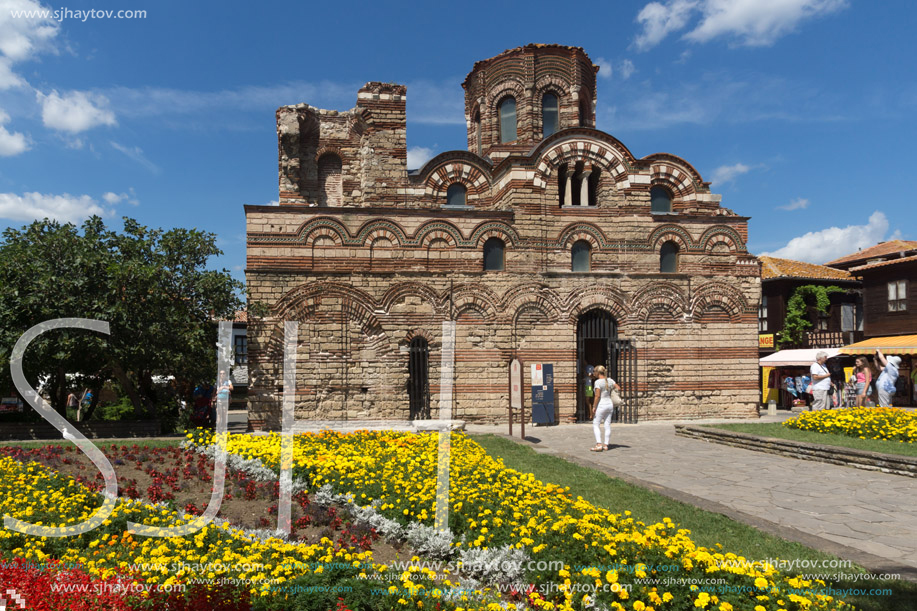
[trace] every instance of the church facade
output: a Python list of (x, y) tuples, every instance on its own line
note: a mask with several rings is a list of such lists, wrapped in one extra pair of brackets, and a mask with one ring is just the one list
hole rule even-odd
[(372, 81), (358, 91), (355, 109), (341, 113), (301, 104), (277, 110), (280, 206), (245, 206), (247, 230), (247, 282), (252, 300), (268, 306), (267, 316), (249, 321), (249, 419), (256, 427), (279, 428), (282, 390), (283, 321), (298, 320), (296, 418), (318, 420), (438, 418), (440, 412), (443, 321), (456, 321), (450, 412), (453, 418), (487, 423), (507, 420), (509, 362), (521, 360), (527, 396), (530, 364), (553, 364), (555, 418), (572, 420), (586, 417), (582, 380), (587, 365), (605, 364), (622, 386), (628, 404), (625, 419), (756, 416), (758, 303), (761, 288), (759, 262), (746, 251), (747, 220), (723, 206), (689, 162), (666, 152), (637, 157), (613, 136), (595, 129), (596, 67), (581, 48), (529, 44), (476, 63), (464, 82), (467, 149), (440, 153), (417, 171), (407, 167), (405, 86)]

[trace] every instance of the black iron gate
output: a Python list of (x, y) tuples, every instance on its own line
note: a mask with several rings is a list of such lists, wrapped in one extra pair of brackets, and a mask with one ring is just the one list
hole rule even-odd
[(601, 310), (593, 310), (580, 317), (577, 329), (577, 367), (579, 379), (577, 385), (577, 416), (579, 420), (588, 419), (590, 409), (585, 396), (586, 365), (604, 365), (610, 377), (616, 381), (621, 389), (621, 395), (625, 402), (624, 406), (615, 412), (614, 421), (630, 423), (637, 421), (637, 371), (636, 350), (632, 341), (617, 338), (617, 323), (609, 312)]
[(412, 339), (409, 349), (409, 367), (408, 390), (410, 405), (410, 420), (430, 419), (429, 366), (429, 349), (427, 340), (419, 336)]
[(616, 381), (620, 388), (619, 393), (624, 401), (624, 405), (615, 410), (614, 421), (625, 423), (636, 423), (638, 418), (638, 400), (637, 383), (638, 377), (636, 347), (630, 340), (616, 340), (610, 341), (610, 361), (608, 367), (610, 377)]

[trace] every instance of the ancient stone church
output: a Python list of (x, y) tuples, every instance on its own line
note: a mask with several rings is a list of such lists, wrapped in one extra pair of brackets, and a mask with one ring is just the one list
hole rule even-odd
[(509, 404), (508, 367), (513, 358), (522, 361), (527, 404), (530, 363), (550, 363), (554, 369), (555, 418), (563, 421), (586, 417), (582, 379), (587, 365), (605, 364), (621, 385), (629, 407), (619, 415), (624, 420), (721, 416), (746, 417), (756, 414), (759, 263), (746, 249), (748, 219), (723, 207), (693, 165), (670, 153), (636, 156), (616, 138), (595, 128), (597, 68), (581, 48), (533, 43), (476, 63), (464, 81), (467, 149), (441, 153), (416, 170), (406, 167), (406, 86), (371, 81), (358, 91), (354, 109), (340, 112), (300, 104), (277, 110), (280, 206), (247, 206), (247, 281), (253, 300), (269, 306), (269, 316), (249, 323), (249, 419), (268, 428), (279, 428), (282, 388), (283, 320), (298, 320), (296, 418), (325, 420), (437, 418), (440, 412), (442, 321), (456, 321), (451, 416), (468, 421), (505, 421)]

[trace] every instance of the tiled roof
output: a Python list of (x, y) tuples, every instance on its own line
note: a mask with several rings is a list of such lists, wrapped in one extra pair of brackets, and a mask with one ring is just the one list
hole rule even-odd
[(902, 251), (917, 250), (917, 241), (895, 240), (883, 242), (871, 247), (826, 263), (829, 266), (840, 265), (853, 262), (891, 255)]
[(233, 322), (240, 323), (247, 323), (247, 310), (240, 310), (235, 313), (234, 316)]
[(855, 280), (849, 272), (815, 264), (760, 255), (759, 259), (762, 263), (761, 278), (764, 280), (784, 277), (832, 280)]
[(884, 261), (877, 262), (870, 264), (850, 268), (851, 272), (859, 272), (865, 270), (869, 270), (880, 267), (893, 265), (905, 262), (917, 262), (917, 255), (900, 258), (896, 258)]

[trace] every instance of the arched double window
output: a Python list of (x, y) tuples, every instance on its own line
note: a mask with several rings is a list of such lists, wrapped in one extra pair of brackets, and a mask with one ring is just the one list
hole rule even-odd
[(563, 164), (558, 171), (558, 183), (559, 203), (561, 207), (578, 206), (596, 206), (598, 202), (598, 192), (600, 176), (600, 170), (593, 166), (587, 166), (582, 162), (577, 162), (572, 168), (567, 164)]
[(673, 241), (667, 241), (662, 246), (660, 250), (660, 273), (676, 273), (678, 270), (678, 263), (679, 247), (677, 243)]
[(340, 157), (334, 154), (325, 154), (318, 161), (318, 177), (319, 183), (318, 206), (341, 206), (343, 197), (342, 178), (342, 162)]
[(467, 191), (465, 186), (460, 183), (452, 183), (447, 190), (447, 206), (462, 206), (466, 205), (466, 195)]
[(485, 241), (484, 246), (484, 271), (502, 271), (504, 268), (504, 256), (505, 244), (500, 238), (492, 237)]
[(498, 109), (500, 129), (500, 143), (506, 143), (514, 142), (517, 138), (516, 101), (513, 97), (507, 97), (500, 102)]
[(585, 240), (578, 240), (573, 245), (571, 251), (571, 269), (575, 272), (587, 272), (591, 270), (591, 246), (589, 242)]
[(672, 213), (672, 196), (668, 189), (659, 185), (651, 187), (650, 191), (651, 203), (651, 213)]
[(542, 97), (542, 134), (544, 139), (558, 131), (559, 125), (559, 108), (558, 97), (552, 93), (545, 93)]

